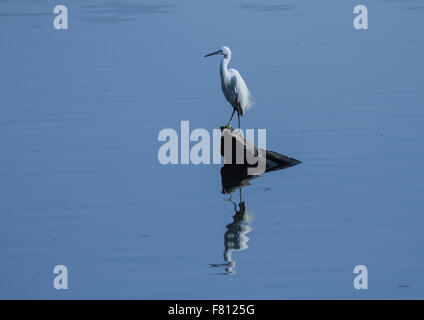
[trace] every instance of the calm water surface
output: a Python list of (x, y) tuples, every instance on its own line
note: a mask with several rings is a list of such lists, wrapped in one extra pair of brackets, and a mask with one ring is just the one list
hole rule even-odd
[[(423, 213), (424, 121), (424, 1), (369, 1), (369, 31), (355, 31), (352, 26), (354, 1), (134, 1), (69, 1), (69, 30), (56, 31), (52, 26), (55, 1), (21, 1), (0, 1), (1, 72), (0, 83), (0, 298), (233, 298), (238, 299), (253, 298), (424, 298), (424, 218)], [(300, 160), (304, 163), (281, 171), (267, 173), (231, 195), (222, 193), (220, 165), (161, 165), (157, 159), (159, 131), (165, 127), (179, 130), (181, 120), (189, 120), (191, 128), (217, 129), (228, 120), (231, 111), (221, 92), (219, 81), (219, 57), (204, 59), (203, 55), (226, 44), (234, 51), (231, 65), (241, 72), (257, 102), (241, 121), (245, 128), (267, 128), (267, 147)], [(52, 287), (54, 265), (65, 264), (69, 271), (69, 291), (57, 291)], [(353, 287), (353, 268), (360, 263), (369, 267), (369, 290), (356, 291)]]

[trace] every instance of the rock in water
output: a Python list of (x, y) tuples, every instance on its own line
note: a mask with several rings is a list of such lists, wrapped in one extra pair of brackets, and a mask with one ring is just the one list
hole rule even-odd
[[(224, 158), (224, 165), (221, 169), (222, 187), (222, 193), (232, 193), (235, 189), (243, 187), (250, 184), (249, 181), (258, 177), (260, 175), (249, 175), (247, 171), (248, 167), (255, 167), (259, 165), (257, 164), (252, 165), (247, 162), (247, 156), (249, 152), (251, 157), (258, 157), (257, 161), (266, 161), (265, 172), (280, 170), (302, 163), (301, 161), (284, 155), (277, 152), (265, 150), (257, 147), (250, 141), (243, 137), (240, 132), (230, 128), (221, 127), (221, 154)], [(241, 158), (237, 162), (237, 155)], [(227, 147), (225, 147), (225, 141), (227, 141)]]

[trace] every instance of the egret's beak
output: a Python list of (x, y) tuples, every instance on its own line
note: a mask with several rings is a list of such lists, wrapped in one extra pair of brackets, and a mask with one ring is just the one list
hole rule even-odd
[(213, 52), (205, 55), (204, 57), (206, 57), (214, 55), (221, 53), (221, 50), (220, 50)]

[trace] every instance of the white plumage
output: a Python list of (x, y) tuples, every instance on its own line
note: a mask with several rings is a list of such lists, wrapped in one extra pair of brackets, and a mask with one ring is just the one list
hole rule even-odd
[(223, 56), (220, 66), (221, 83), (221, 87), (224, 95), (229, 103), (231, 104), (234, 109), (229, 122), (228, 121), (227, 128), (230, 124), (233, 116), (237, 110), (238, 116), (238, 124), (240, 129), (240, 116), (244, 115), (246, 110), (251, 107), (253, 103), (250, 91), (249, 91), (245, 82), (238, 71), (232, 68), (228, 70), (228, 64), (231, 58), (231, 51), (228, 47), (224, 46), (219, 50), (204, 56), (206, 57), (217, 54), (222, 54)]

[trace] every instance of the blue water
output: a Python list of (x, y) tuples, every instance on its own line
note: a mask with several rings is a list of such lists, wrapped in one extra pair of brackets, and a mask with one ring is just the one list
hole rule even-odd
[[(424, 116), (424, 1), (216, 1), (66, 1), (69, 12), (69, 30), (54, 30), (53, 25), (55, 1), (0, 1), (0, 115), (0, 298), (80, 298), (181, 299), (192, 298), (253, 299), (340, 298), (358, 299), (381, 298), (424, 298), (424, 218), (423, 214)], [(219, 89), (219, 56), (203, 58), (205, 54), (226, 45), (234, 52), (230, 65), (240, 71), (257, 102), (241, 121), (244, 128), (267, 128), (267, 147), (304, 162), (300, 165), (263, 175), (244, 187), (231, 196), (222, 193), (220, 165), (161, 165), (157, 159), (159, 131), (164, 128), (179, 130), (181, 120), (189, 120), (191, 129), (204, 128), (210, 131), (226, 123), (232, 111)], [(369, 30), (358, 31), (353, 28), (353, 6), (365, 3), (369, 12)], [(68, 290), (53, 289), (53, 267), (63, 263), (69, 271)], [(361, 264), (368, 267), (368, 290), (355, 290), (353, 268)], [(224, 254), (233, 262), (225, 267)], [(236, 215), (241, 201), (244, 214)]]

